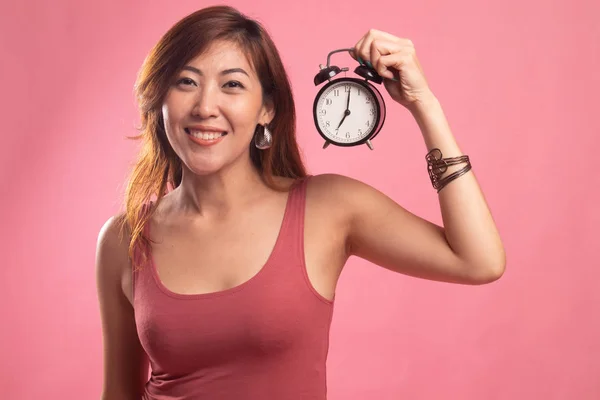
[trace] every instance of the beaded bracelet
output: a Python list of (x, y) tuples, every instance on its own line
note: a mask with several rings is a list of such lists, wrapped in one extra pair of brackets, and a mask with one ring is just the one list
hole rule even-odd
[[(442, 158), (442, 152), (437, 147), (427, 153), (426, 158), (429, 175), (433, 186), (437, 191), (438, 193), (450, 182), (468, 172), (471, 168), (469, 157), (466, 155), (456, 157)], [(461, 169), (443, 178), (441, 177), (447, 170), (449, 166), (455, 165), (464, 163), (468, 164)]]

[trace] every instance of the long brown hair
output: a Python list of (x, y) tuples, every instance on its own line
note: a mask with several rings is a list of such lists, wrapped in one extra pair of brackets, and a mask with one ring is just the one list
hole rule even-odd
[[(273, 140), (271, 148), (267, 150), (259, 150), (251, 143), (249, 151), (252, 162), (268, 186), (277, 190), (285, 190), (275, 184), (273, 177), (304, 178), (306, 173), (296, 141), (296, 123), (295, 106), (291, 87), (278, 51), (266, 30), (259, 22), (249, 18), (234, 8), (227, 6), (214, 6), (199, 10), (182, 19), (168, 30), (146, 57), (139, 72), (135, 86), (135, 92), (141, 117), (140, 134), (129, 138), (142, 141), (142, 147), (127, 184), (124, 203), (125, 211), (121, 216), (121, 234), (127, 229), (130, 235), (129, 256), (135, 269), (146, 261), (151, 240), (145, 235), (145, 228), (162, 197), (182, 183), (182, 162), (171, 147), (166, 136), (161, 107), (173, 79), (187, 63), (208, 48), (214, 40), (227, 40), (236, 43), (245, 53), (255, 69), (262, 86), (263, 98), (272, 100), (275, 108), (275, 116), (269, 125)], [(146, 212), (142, 212), (154, 195), (157, 199)], [(141, 248), (142, 261), (135, 256), (137, 245)]]

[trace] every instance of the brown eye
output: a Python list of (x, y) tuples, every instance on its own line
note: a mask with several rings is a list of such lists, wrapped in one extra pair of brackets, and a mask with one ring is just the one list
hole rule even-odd
[(195, 84), (195, 83), (192, 79), (188, 78), (183, 78), (178, 81), (177, 80), (177, 84), (182, 84), (186, 85), (191, 84)]
[(229, 88), (234, 88), (238, 87), (240, 88), (244, 88), (244, 87), (240, 82), (236, 81), (229, 81), (231, 82), (227, 82), (226, 85)]

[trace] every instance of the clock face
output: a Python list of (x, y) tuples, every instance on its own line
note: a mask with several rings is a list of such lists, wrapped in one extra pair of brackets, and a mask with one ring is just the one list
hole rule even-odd
[(331, 82), (320, 91), (315, 100), (314, 111), (316, 124), (321, 133), (328, 140), (343, 145), (349, 145), (363, 141), (371, 135), (376, 128), (380, 119), (378, 102), (372, 90), (360, 80), (351, 78), (343, 78)]

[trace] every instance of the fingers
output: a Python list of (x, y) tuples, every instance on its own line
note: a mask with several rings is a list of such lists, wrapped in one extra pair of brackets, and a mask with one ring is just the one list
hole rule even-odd
[(365, 42), (369, 43), (374, 40), (381, 40), (393, 42), (396, 42), (403, 45), (409, 46), (413, 46), (411, 39), (401, 38), (397, 37), (389, 33), (374, 29), (370, 29), (359, 41), (354, 47), (356, 49), (361, 50), (364, 41)]
[(364, 58), (365, 62), (370, 61), (371, 65), (377, 72), (381, 76), (385, 78), (392, 79), (396, 78), (393, 70), (399, 70), (402, 63), (408, 61), (414, 54), (414, 48), (409, 46), (403, 45), (397, 42), (375, 40), (371, 44), (369, 51), (369, 55)]
[(379, 39), (389, 41), (396, 41), (401, 44), (404, 45), (408, 45), (413, 46), (412, 42), (408, 39), (404, 38), (400, 38), (389, 33), (374, 29), (371, 29), (368, 33), (367, 35), (369, 35), (376, 39)]
[(411, 57), (410, 53), (405, 51), (406, 52), (398, 52), (380, 57), (376, 66), (374, 64), (374, 67), (379, 75), (385, 78), (393, 79), (395, 78), (397, 79), (393, 71), (397, 71), (401, 70), (403, 64), (407, 63)]
[(393, 76), (387, 76), (391, 74), (385, 74), (387, 65), (383, 65), (380, 61), (383, 56), (384, 56), (401, 52), (406, 47), (396, 42), (380, 40), (375, 40), (371, 42), (370, 50), (369, 59), (373, 67), (381, 76), (386, 77), (393, 78)]
[[(358, 61), (362, 60), (365, 63), (369, 62), (375, 69), (379, 63), (379, 59), (383, 56), (398, 52), (407, 52), (414, 51), (414, 44), (410, 39), (400, 38), (388, 33), (378, 30), (372, 29), (358, 41), (351, 52), (351, 56)], [(383, 76), (390, 75), (384, 73)], [(381, 72), (386, 71), (383, 68)]]

